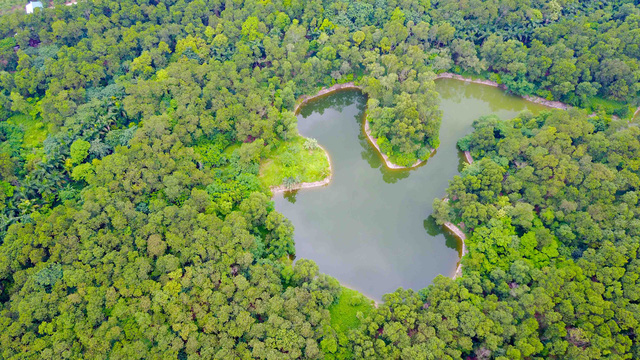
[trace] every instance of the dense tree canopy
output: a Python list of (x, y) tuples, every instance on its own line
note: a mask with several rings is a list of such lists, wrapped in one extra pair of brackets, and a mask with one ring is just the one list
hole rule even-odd
[[(0, 358), (307, 358), (558, 358), (640, 358), (637, 334), (639, 311), (638, 206), (640, 130), (609, 115), (627, 118), (640, 96), (640, 8), (631, 1), (585, 1), (511, 2), (499, 0), (450, 2), (408, 1), (94, 1), (0, 17)], [(439, 146), (440, 114), (432, 79), (444, 70), (490, 78), (521, 95), (533, 94), (590, 110), (521, 115), (507, 123), (488, 117), (476, 120), (474, 133), (459, 142), (461, 150), (470, 150), (476, 162), (451, 181), (447, 202), (435, 200), (436, 220), (463, 224), (469, 236), (462, 277), (455, 280), (439, 277), (423, 291), (397, 290), (348, 332), (332, 327), (329, 308), (340, 297), (340, 285), (309, 260), (290, 261), (295, 254), (292, 224), (275, 210), (258, 178), (260, 162), (268, 150), (297, 133), (294, 109), (297, 97), (337, 83), (356, 82), (368, 96), (367, 116), (381, 149), (398, 165), (410, 165)]]
[(587, 118), (584, 111), (544, 113), (536, 117), (527, 112), (506, 123), (489, 116), (474, 122), (475, 132), (459, 142), (461, 148), (470, 149), (476, 161), (451, 181), (447, 194), (450, 201), (434, 201), (436, 222), (451, 221), (465, 227), (471, 235), (466, 242), (469, 254), (463, 258), (463, 276), (456, 280), (437, 278), (433, 285), (419, 292), (401, 291), (386, 296), (384, 304), (365, 320), (362, 332), (352, 333), (355, 353), (364, 357), (417, 358), (458, 358), (462, 357), (515, 359), (526, 358), (600, 358), (631, 359), (640, 356), (636, 335), (640, 315), (638, 304), (638, 251), (639, 245), (637, 193), (640, 182), (637, 174), (640, 139), (638, 128), (616, 123), (599, 128), (600, 118)]

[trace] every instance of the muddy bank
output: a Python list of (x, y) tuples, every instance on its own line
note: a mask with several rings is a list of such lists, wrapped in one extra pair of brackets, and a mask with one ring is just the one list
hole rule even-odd
[(462, 246), (460, 258), (458, 265), (454, 274), (452, 278), (455, 279), (462, 275), (462, 264), (461, 262), (463, 257), (467, 254), (467, 250), (465, 240), (466, 240), (466, 236), (463, 231), (451, 222), (446, 222), (442, 225), (453, 233), (461, 242)]
[[(272, 194), (291, 191), (320, 187), (328, 185), (331, 181), (333, 174), (331, 159), (327, 151), (322, 146), (318, 145), (324, 152), (327, 158), (329, 165), (329, 174), (325, 179), (314, 182), (305, 182), (289, 187), (283, 185), (270, 187)], [(361, 87), (356, 85), (352, 82), (348, 82), (350, 83), (336, 84), (328, 88), (324, 88), (314, 95), (310, 96), (305, 95), (300, 98), (294, 109), (294, 113), (297, 115), (302, 107), (312, 100), (322, 96), (327, 95), (333, 92), (345, 89), (354, 89), (361, 90)]]
[(470, 151), (464, 151), (464, 156), (466, 161), (470, 166), (473, 162), (473, 159), (470, 153)]
[[(459, 227), (452, 223), (447, 221), (442, 225), (448, 230), (456, 237), (460, 240), (461, 244), (460, 261), (459, 259), (458, 265), (454, 274), (452, 277), (454, 279), (462, 275), (462, 259), (467, 253), (466, 242), (466, 235)], [(442, 201), (448, 202), (450, 198), (446, 197)]]

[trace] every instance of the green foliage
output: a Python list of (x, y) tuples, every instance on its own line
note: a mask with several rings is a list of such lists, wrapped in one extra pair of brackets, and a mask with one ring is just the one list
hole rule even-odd
[[(435, 358), (504, 354), (508, 359), (532, 356), (565, 358), (592, 352), (609, 352), (623, 358), (634, 358), (632, 327), (620, 327), (616, 313), (632, 314), (636, 297), (628, 292), (636, 286), (624, 281), (623, 274), (636, 271), (637, 254), (638, 240), (636, 226), (638, 213), (636, 189), (639, 179), (635, 173), (638, 152), (628, 150), (640, 144), (640, 133), (635, 127), (620, 129), (613, 122), (608, 129), (597, 131), (583, 111), (572, 110), (568, 112), (543, 113), (536, 118), (525, 112), (508, 123), (489, 117), (474, 122), (475, 131), (463, 141), (474, 153), (475, 161), (450, 183), (447, 202), (435, 199), (434, 216), (439, 224), (448, 221), (463, 222), (470, 235), (465, 242), (469, 254), (462, 260), (464, 276), (457, 282), (441, 277), (419, 294), (398, 291), (385, 297), (385, 303), (365, 320), (361, 328), (365, 332), (352, 335), (356, 357), (363, 356), (374, 340), (382, 339), (385, 345), (374, 348), (375, 354), (383, 357), (409, 353), (416, 357)], [(604, 322), (617, 323), (613, 330), (598, 332)], [(436, 348), (423, 339), (435, 338), (442, 343)], [(431, 347), (427, 353), (413, 343)], [(509, 159), (498, 164), (492, 159)], [(484, 327), (485, 321), (494, 325)]]
[(289, 187), (301, 182), (310, 182), (321, 181), (330, 175), (329, 165), (325, 151), (317, 145), (316, 139), (307, 139), (301, 136), (297, 136), (288, 141), (281, 141), (270, 151), (265, 156), (265, 160), (261, 163), (260, 170), (260, 180), (265, 187), (284, 185), (284, 186)]
[(24, 10), (24, 5), (26, 4), (22, 1), (10, 0), (1, 0), (0, 3), (0, 15), (9, 13), (15, 10)]
[(57, 263), (51, 263), (45, 268), (44, 268), (33, 275), (33, 281), (39, 285), (47, 287), (51, 287), (63, 277), (63, 272), (62, 265)]
[[(418, 158), (417, 158), (416, 154), (411, 153), (407, 154), (403, 153), (394, 153), (389, 157), (392, 163), (402, 166), (411, 166), (416, 162)], [(425, 148), (422, 148), (418, 151), (421, 151)], [(426, 151), (430, 151), (427, 148)]]
[(331, 315), (331, 326), (335, 329), (337, 333), (347, 335), (349, 331), (358, 329), (361, 323), (361, 318), (366, 318), (373, 308), (373, 302), (365, 297), (360, 293), (349, 288), (342, 287), (336, 303), (332, 304), (329, 308)]
[(79, 164), (85, 160), (89, 154), (89, 150), (91, 146), (88, 141), (80, 140), (75, 140), (71, 145), (70, 149), (71, 163), (74, 164)]
[[(49, 9), (27, 16), (17, 13), (0, 18), (0, 349), (0, 358), (390, 358), (397, 359), (640, 358), (638, 339), (638, 181), (639, 128), (611, 120), (608, 115), (629, 116), (639, 97), (638, 6), (630, 2), (398, 2), (242, 2), (123, 2), (86, 2)], [(440, 276), (422, 291), (400, 290), (386, 296), (380, 307), (354, 317), (356, 306), (334, 280), (320, 273), (313, 261), (288, 261), (294, 254), (293, 227), (270, 203), (264, 187), (288, 182), (317, 181), (329, 175), (324, 151), (312, 148), (296, 133), (295, 98), (355, 78), (368, 96), (368, 121), (383, 151), (397, 164), (409, 165), (439, 146), (440, 113), (432, 76), (452, 68), (496, 80), (516, 94), (532, 94), (597, 111), (595, 119), (577, 111), (521, 115), (505, 124), (490, 116), (474, 122), (474, 133), (460, 141), (459, 148), (470, 150), (477, 161), (452, 180), (447, 192), (450, 202), (436, 204), (436, 221), (464, 222), (470, 254), (463, 259), (463, 276), (455, 281)], [(23, 4), (3, 1), (1, 11)]]
[(586, 105), (587, 108), (595, 112), (603, 112), (609, 115), (615, 115), (621, 118), (628, 118), (636, 111), (627, 104), (623, 102), (597, 97), (592, 97), (587, 100)]
[(318, 147), (318, 143), (316, 139), (310, 138), (305, 139), (305, 140), (303, 145), (304, 149), (311, 151), (317, 149)]
[(23, 141), (23, 146), (26, 148), (32, 148), (41, 147), (48, 134), (47, 125), (39, 118), (33, 118), (25, 114), (16, 114), (7, 120), (7, 123), (21, 128), (24, 134)]
[(471, 142), (471, 134), (460, 138), (457, 142), (457, 146), (460, 151), (468, 151), (470, 150)]
[[(409, 75), (401, 75), (407, 79), (402, 79), (399, 75), (381, 67), (375, 71), (388, 73), (383, 77), (375, 78), (367, 76), (362, 80), (364, 92), (368, 94), (370, 98), (367, 104), (367, 120), (370, 124), (372, 133), (377, 139), (382, 152), (388, 155), (393, 163), (403, 166), (411, 165), (422, 155), (431, 151), (432, 147), (439, 143), (437, 132), (440, 126), (441, 114), (437, 107), (438, 101), (437, 94), (434, 90), (433, 83), (427, 80), (429, 76), (422, 62), (416, 62), (416, 68), (409, 70), (405, 68)], [(382, 57), (383, 63), (393, 70), (397, 65), (395, 57), (386, 58)]]
[(75, 181), (85, 180), (85, 181), (93, 174), (94, 170), (94, 168), (92, 164), (88, 163), (84, 163), (74, 167), (71, 174), (72, 179), (77, 180)]

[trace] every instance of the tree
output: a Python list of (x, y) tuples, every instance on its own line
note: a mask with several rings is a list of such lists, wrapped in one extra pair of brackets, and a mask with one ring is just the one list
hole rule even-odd
[(79, 139), (72, 143), (70, 148), (71, 164), (79, 164), (83, 162), (87, 158), (91, 144), (87, 141)]

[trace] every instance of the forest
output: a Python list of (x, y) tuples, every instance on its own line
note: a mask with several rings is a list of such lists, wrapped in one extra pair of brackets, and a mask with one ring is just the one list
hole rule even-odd
[[(628, 0), (515, 2), (503, 0), (438, 1), (420, 0), (360, 1), (216, 0), (95, 0), (0, 16), (0, 359), (112, 358), (117, 359), (302, 359), (640, 359), (640, 208), (640, 130), (633, 118), (640, 103), (640, 6)], [(474, 122), (474, 132), (457, 143), (476, 160), (450, 182), (445, 201), (434, 199), (435, 221), (460, 224), (467, 234), (468, 254), (462, 258), (463, 275), (455, 279), (439, 276), (427, 288), (388, 293), (376, 309), (326, 275), (309, 259), (294, 259), (293, 225), (273, 208), (268, 185), (296, 182), (295, 172), (323, 172), (303, 165), (305, 159), (282, 148), (315, 149), (298, 137), (294, 108), (298, 98), (338, 83), (355, 82), (367, 96), (367, 120), (382, 151), (401, 167), (426, 158), (437, 148), (441, 117), (433, 79), (444, 71), (498, 82), (516, 95), (533, 95), (570, 104), (570, 111), (525, 112), (506, 122), (489, 115)], [(261, 166), (274, 157), (291, 171), (271, 182), (261, 175)]]

